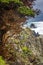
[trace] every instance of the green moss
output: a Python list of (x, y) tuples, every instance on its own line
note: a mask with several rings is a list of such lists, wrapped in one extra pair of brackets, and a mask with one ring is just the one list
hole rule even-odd
[(1, 55), (0, 57), (0, 65), (6, 65), (5, 61), (3, 59)]

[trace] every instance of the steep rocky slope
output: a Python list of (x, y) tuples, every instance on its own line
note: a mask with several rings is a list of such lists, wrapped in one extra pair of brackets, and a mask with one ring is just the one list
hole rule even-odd
[[(43, 51), (42, 53), (43, 49), (43, 38), (42, 37), (38, 37), (34, 35), (34, 31), (33, 33), (29, 28), (24, 28), (26, 29), (21, 28), (21, 25), (25, 22), (27, 18), (25, 17), (29, 16), (30, 18), (30, 16), (34, 17), (37, 12), (38, 11), (34, 11), (32, 8), (32, 5), (34, 0), (28, 0), (30, 1), (26, 0), (11, 0), (11, 3), (10, 0), (1, 0), (0, 3), (0, 59), (1, 57), (0, 61), (1, 59), (0, 64), (1, 65), (2, 65), (2, 61), (1, 63), (2, 60), (3, 62), (6, 61), (8, 65), (35, 65), (39, 63), (43, 62), (42, 58), (43, 60), (42, 56), (43, 58)], [(3, 60), (4, 57), (4, 61)], [(4, 65), (6, 63), (3, 64)]]
[[(39, 36), (40, 37), (35, 37), (34, 32), (33, 32), (28, 28), (24, 28), (26, 29), (22, 29), (22, 30), (19, 34), (15, 34), (14, 31), (14, 29), (7, 31), (6, 34), (3, 35), (3, 39), (2, 42), (3, 40), (2, 52), (3, 50), (2, 55), (6, 60), (7, 58), (8, 63), (12, 64), (11, 65), (15, 64), (13, 65), (32, 65), (30, 64), (35, 65), (38, 63), (39, 63), (43, 62), (43, 38)], [(11, 63), (11, 61), (12, 61), (12, 62)]]

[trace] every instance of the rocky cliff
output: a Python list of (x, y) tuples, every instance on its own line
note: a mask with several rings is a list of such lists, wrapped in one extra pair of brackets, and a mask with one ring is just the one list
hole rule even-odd
[[(34, 65), (38, 65), (36, 64), (41, 63), (43, 62), (43, 37), (39, 36), (35, 37), (34, 32), (33, 32), (28, 28), (24, 28), (26, 29), (22, 29), (22, 30), (19, 34), (15, 34), (14, 31), (14, 29), (12, 30), (7, 31), (6, 34), (3, 35), (3, 41), (2, 39), (3, 43), (3, 45), (2, 49), (3, 47), (2, 52), (3, 50), (2, 55), (6, 60), (7, 58), (7, 60), (11, 65), (15, 64), (13, 65), (32, 65), (30, 64)], [(11, 63), (11, 61), (12, 61), (12, 62)]]
[(6, 61), (8, 65), (35, 65), (43, 62), (43, 37), (41, 36), (36, 36), (33, 31), (32, 32), (29, 28), (25, 28), (25, 30), (21, 25), (25, 22), (27, 18), (25, 17), (29, 16), (30, 18), (30, 16), (34, 17), (37, 12), (33, 10), (31, 6), (32, 6), (34, 0), (28, 0), (30, 1), (26, 0), (11, 0), (11, 3), (10, 0), (1, 0), (0, 3), (0, 58), (1, 62), (0, 60), (0, 65), (5, 65), (5, 63), (2, 64), (2, 60), (4, 63), (3, 59), (3, 57), (5, 61)]

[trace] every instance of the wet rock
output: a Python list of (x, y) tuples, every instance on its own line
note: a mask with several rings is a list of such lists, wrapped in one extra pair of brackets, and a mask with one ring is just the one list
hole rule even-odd
[(37, 31), (37, 34), (34, 30), (33, 32), (33, 34), (35, 37), (39, 37), (40, 35)]
[(30, 28), (36, 28), (35, 24), (32, 23), (30, 26)]

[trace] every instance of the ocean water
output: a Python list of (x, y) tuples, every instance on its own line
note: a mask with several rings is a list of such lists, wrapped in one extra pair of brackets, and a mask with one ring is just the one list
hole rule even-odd
[[(42, 35), (43, 35), (43, 21), (38, 21), (40, 22), (31, 22), (30, 25), (33, 23), (36, 27), (37, 28), (31, 28), (31, 30), (34, 30), (37, 34), (37, 32)], [(29, 25), (29, 27), (30, 27), (30, 26)]]
[(35, 3), (36, 4), (32, 7), (35, 9), (40, 9), (41, 13), (37, 16), (35, 18), (31, 18), (27, 20), (27, 24), (25, 24), (25, 27), (31, 27), (29, 26), (33, 23), (37, 28), (32, 28), (30, 29), (36, 31), (34, 32), (38, 32), (38, 33), (43, 35), (43, 0), (36, 0)]
[[(37, 34), (37, 32), (42, 35), (43, 35), (43, 21), (38, 21), (40, 22), (30, 22), (24, 25), (24, 28), (27, 27), (31, 29), (32, 30), (34, 30)], [(32, 25), (33, 24), (37, 27), (35, 28), (30, 28), (31, 23)]]

